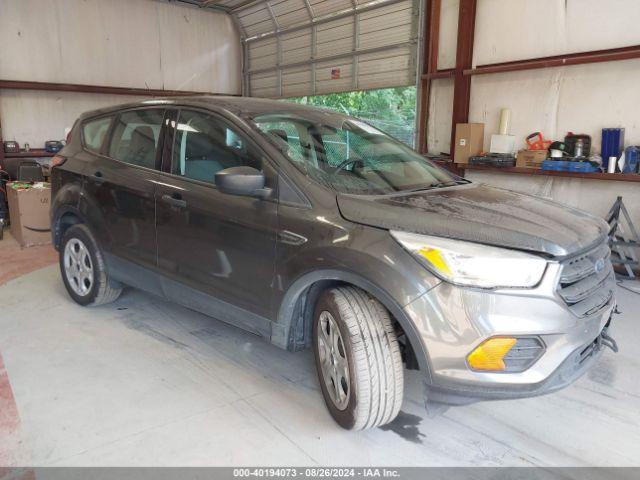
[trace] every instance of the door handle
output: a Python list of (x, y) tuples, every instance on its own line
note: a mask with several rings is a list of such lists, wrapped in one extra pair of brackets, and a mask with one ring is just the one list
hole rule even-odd
[(96, 171), (92, 177), (93, 181), (99, 184), (104, 182), (105, 180), (101, 171)]
[(187, 206), (187, 202), (181, 198), (175, 196), (180, 194), (174, 194), (174, 196), (168, 194), (164, 194), (161, 198), (163, 202), (164, 202), (173, 206), (181, 208), (185, 208)]

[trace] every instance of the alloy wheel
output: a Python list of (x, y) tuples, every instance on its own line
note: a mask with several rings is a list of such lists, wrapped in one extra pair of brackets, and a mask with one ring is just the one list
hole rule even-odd
[(350, 374), (348, 361), (346, 357), (346, 352), (342, 336), (335, 320), (331, 313), (326, 310), (320, 313), (317, 331), (317, 341), (321, 373), (330, 397), (336, 408), (343, 410), (347, 407), (350, 395)]
[(93, 267), (89, 251), (84, 243), (77, 238), (73, 238), (66, 243), (64, 254), (64, 267), (67, 280), (73, 291), (80, 296), (84, 296), (88, 294), (94, 282), (94, 278)]

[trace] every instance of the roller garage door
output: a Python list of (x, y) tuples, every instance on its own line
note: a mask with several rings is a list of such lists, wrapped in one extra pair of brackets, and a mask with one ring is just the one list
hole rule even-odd
[(419, 7), (415, 0), (391, 0), (363, 3), (356, 3), (349, 0), (274, 0), (269, 2), (260, 2), (232, 10), (242, 30), (245, 56), (244, 74), (245, 94), (252, 96), (278, 98), (411, 85), (415, 84)]

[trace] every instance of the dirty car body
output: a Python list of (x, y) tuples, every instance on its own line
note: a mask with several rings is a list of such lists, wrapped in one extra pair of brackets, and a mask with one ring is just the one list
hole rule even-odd
[[(428, 401), (459, 405), (480, 400), (526, 397), (555, 391), (579, 377), (600, 355), (615, 307), (614, 282), (604, 220), (544, 199), (465, 181), (428, 162), (357, 119), (305, 106), (265, 100), (225, 97), (187, 97), (138, 103), (86, 113), (77, 121), (59, 167), (53, 168), (53, 241), (58, 247), (66, 229), (77, 223), (89, 224), (104, 255), (109, 275), (118, 282), (140, 288), (260, 335), (280, 348), (296, 351), (311, 345), (311, 318), (315, 302), (325, 289), (338, 285), (352, 285), (368, 293), (387, 309), (395, 324), (407, 367), (421, 369)], [(250, 196), (228, 194), (196, 174), (187, 179), (179, 159), (182, 114), (186, 111), (214, 117), (226, 125), (229, 146), (240, 136), (265, 177), (262, 193)], [(109, 144), (126, 112), (151, 111), (162, 120), (154, 136), (156, 149), (151, 164), (141, 165), (120, 161)], [(85, 125), (105, 118), (106, 137), (88, 149)], [(511, 345), (497, 361), (498, 368), (485, 368), (492, 353), (481, 349), (492, 339)], [(430, 184), (406, 182), (410, 169), (417, 169), (414, 178), (434, 178)]]

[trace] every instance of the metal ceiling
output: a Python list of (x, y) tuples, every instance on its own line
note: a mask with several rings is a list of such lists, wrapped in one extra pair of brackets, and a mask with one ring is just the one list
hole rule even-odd
[(413, 85), (416, 80), (416, 66), (419, 20), (419, 0), (177, 0), (204, 8), (224, 11), (232, 16), (240, 29), (244, 54), (244, 91), (246, 95), (277, 98), (366, 89)]

